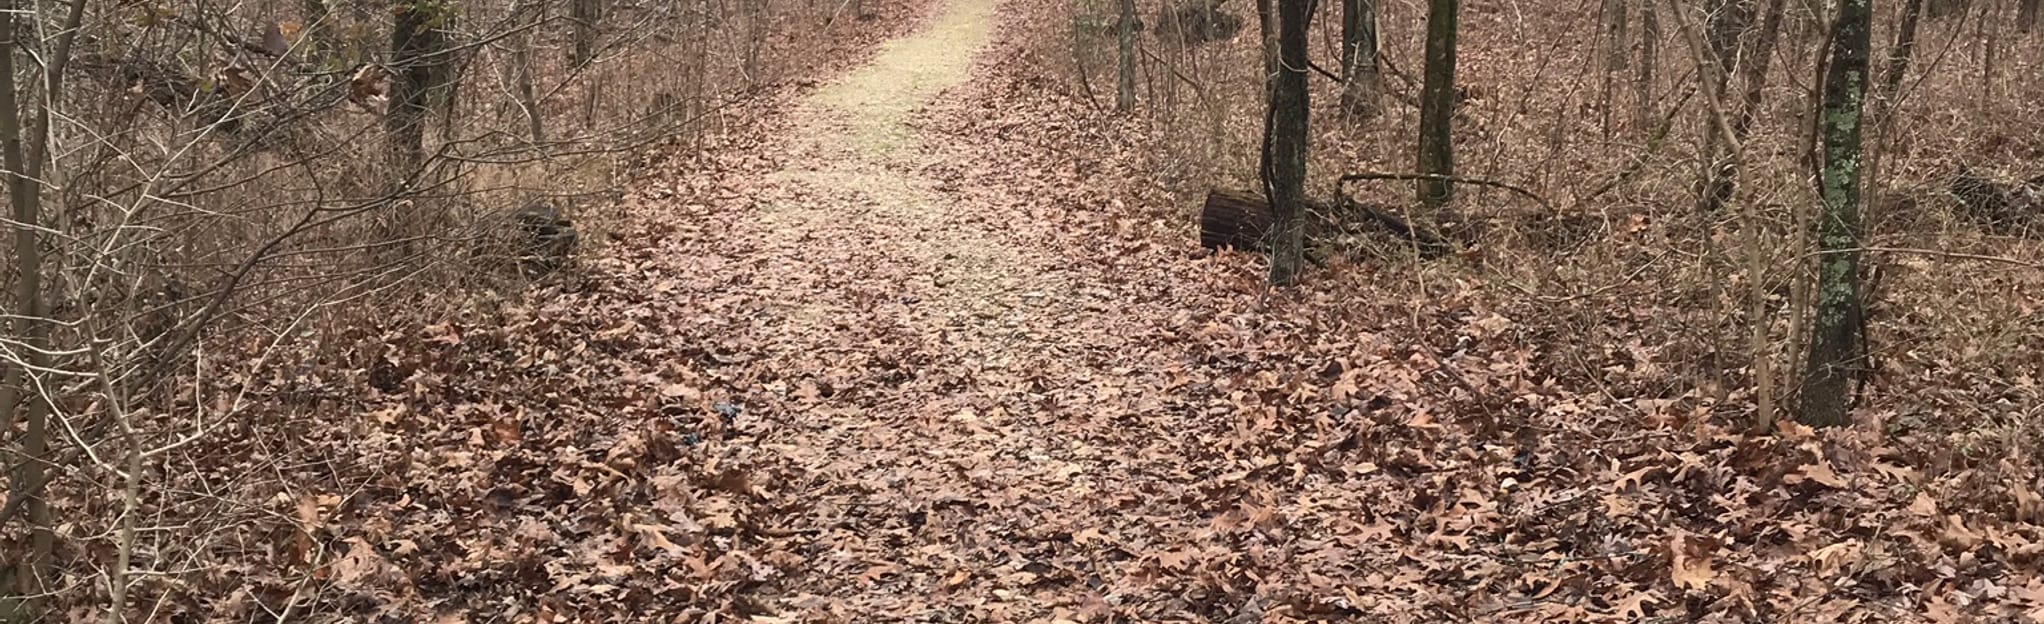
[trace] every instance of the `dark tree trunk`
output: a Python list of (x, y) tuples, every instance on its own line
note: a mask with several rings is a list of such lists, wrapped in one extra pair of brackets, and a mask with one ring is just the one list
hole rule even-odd
[(1636, 67), (1635, 82), (1635, 111), (1634, 126), (1644, 135), (1653, 136), (1654, 121), (1657, 116), (1654, 106), (1655, 69), (1658, 63), (1658, 51), (1660, 35), (1656, 4), (1656, 0), (1642, 0), (1640, 30), (1638, 37), (1640, 44), (1640, 59)]
[(573, 68), (582, 68), (592, 61), (595, 55), (598, 33), (599, 8), (596, 0), (569, 0), (570, 19), (572, 24)]
[(1841, 0), (1829, 47), (1829, 61), (1824, 80), (1821, 112), (1822, 154), (1821, 190), (1823, 205), (1816, 227), (1820, 249), (1814, 320), (1801, 397), (1800, 422), (1814, 426), (1846, 425), (1851, 397), (1850, 381), (1863, 363), (1865, 348), (1861, 332), (1863, 313), (1859, 280), (1861, 122), (1870, 55), (1871, 0)]
[(1433, 212), (1437, 212), (1451, 201), (1453, 193), (1452, 183), (1444, 177), (1454, 175), (1452, 136), (1452, 122), (1455, 92), (1455, 77), (1458, 0), (1430, 0), (1425, 49), (1425, 65), (1422, 91), (1418, 167), (1419, 173), (1439, 175), (1444, 178), (1422, 180), (1417, 183), (1419, 201)]
[(1358, 119), (1367, 119), (1376, 116), (1381, 86), (1378, 63), (1378, 37), (1376, 7), (1378, 0), (1342, 0), (1342, 67), (1344, 82), (1340, 105), (1347, 114)]
[(2019, 31), (2026, 34), (2034, 31), (2038, 24), (2040, 15), (2040, 5), (2044, 5), (2044, 0), (2020, 0), (2017, 19)]
[[(21, 346), (21, 356), (28, 367), (48, 368), (50, 345), (42, 288), (43, 255), (37, 229), (40, 222), (40, 160), (48, 155), (44, 139), (49, 110), (37, 104), (29, 108), (39, 111), (34, 124), (24, 124), (14, 53), (20, 45), (18, 15), (33, 14), (27, 3), (18, 0), (6, 3), (0, 14), (0, 165), (3, 169), (14, 234), (15, 302), (6, 329)], [(48, 593), (54, 540), (51, 511), (43, 495), (48, 475), (49, 405), (43, 393), (33, 390), (29, 372), (18, 366), (7, 366), (0, 387), (0, 432), (11, 432), (18, 421), (25, 427), (18, 440), (20, 453), (4, 462), (16, 468), (7, 478), (7, 493), (0, 496), (0, 520), (25, 507), (28, 513), (29, 542), (0, 566), (0, 621), (33, 622), (42, 618), (40, 596)], [(48, 76), (53, 84), (60, 78), (63, 56), (59, 54)]]
[[(1884, 98), (1893, 98), (1899, 95), (1899, 89), (1912, 59), (1918, 31), (1924, 7), (1924, 0), (1906, 0), (1903, 6), (1894, 44), (1889, 54), (1880, 94)], [(2026, 0), (2025, 6), (2035, 6), (2035, 0)]]
[[(391, 64), (392, 78), (384, 121), (388, 144), (388, 160), (391, 178), (388, 193), (393, 211), (386, 219), (387, 235), (395, 241), (426, 225), (417, 215), (395, 214), (396, 207), (410, 205), (396, 200), (411, 193), (416, 187), (425, 167), (424, 126), (432, 100), (436, 77), (442, 75), (437, 65), (445, 61), (444, 33), (437, 28), (441, 11), (452, 10), (441, 3), (424, 0), (406, 0), (395, 7), (396, 19), (391, 41)], [(411, 247), (405, 245), (406, 256)]]
[(1276, 4), (1275, 21), (1266, 16), (1263, 20), (1266, 28), (1276, 25), (1273, 67), (1269, 80), (1267, 109), (1261, 164), (1261, 176), (1274, 218), (1270, 237), (1271, 258), (1269, 280), (1274, 286), (1294, 283), (1303, 267), (1303, 220), (1308, 144), (1309, 93), (1307, 88), (1308, 46), (1307, 32), (1314, 5), (1313, 0), (1267, 0)]
[(1118, 76), (1116, 106), (1117, 111), (1126, 112), (1133, 109), (1136, 96), (1135, 81), (1135, 28), (1137, 19), (1134, 0), (1119, 0), (1119, 17), (1117, 21), (1118, 65)]
[(430, 104), (432, 83), (436, 73), (434, 54), (440, 50), (439, 33), (434, 27), (435, 11), (431, 3), (417, 0), (400, 3), (394, 10), (397, 14), (391, 41), (391, 61), (393, 77), (390, 87), (389, 102), (384, 121), (395, 173), (408, 178), (423, 159), (423, 126)]

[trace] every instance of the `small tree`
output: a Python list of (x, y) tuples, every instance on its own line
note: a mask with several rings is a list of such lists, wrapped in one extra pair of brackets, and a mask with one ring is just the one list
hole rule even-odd
[(1840, 0), (1832, 33), (1819, 122), (1822, 145), (1821, 189), (1822, 207), (1816, 226), (1820, 250), (1814, 320), (1801, 399), (1800, 422), (1814, 426), (1846, 425), (1851, 378), (1865, 351), (1860, 331), (1863, 312), (1859, 286), (1861, 119), (1869, 72), (1871, 0)]
[[(1274, 214), (1270, 245), (1271, 261), (1269, 280), (1272, 285), (1287, 285), (1295, 282), (1303, 264), (1303, 226), (1301, 216), (1306, 201), (1304, 188), (1308, 151), (1309, 92), (1307, 86), (1308, 57), (1307, 34), (1314, 3), (1310, 0), (1263, 0), (1258, 7), (1265, 34), (1268, 74), (1268, 100), (1261, 160), (1261, 177)], [(1273, 16), (1272, 1), (1277, 5)]]
[(1452, 136), (1452, 119), (1454, 111), (1455, 76), (1458, 0), (1430, 0), (1426, 39), (1424, 80), (1422, 89), (1418, 168), (1421, 173), (1431, 176), (1418, 182), (1418, 199), (1423, 204), (1436, 213), (1452, 199), (1453, 185), (1447, 178), (1454, 175)]

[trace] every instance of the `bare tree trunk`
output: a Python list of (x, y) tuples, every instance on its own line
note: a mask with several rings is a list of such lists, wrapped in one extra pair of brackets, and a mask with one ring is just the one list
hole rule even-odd
[(1119, 17), (1117, 21), (1118, 73), (1116, 111), (1125, 112), (1133, 109), (1136, 97), (1135, 82), (1135, 27), (1137, 19), (1134, 0), (1119, 0)]
[[(1267, 42), (1274, 40), (1275, 46), (1267, 47), (1268, 64), (1273, 70), (1268, 77), (1268, 98), (1261, 163), (1261, 177), (1271, 203), (1273, 217), (1269, 282), (1275, 286), (1295, 283), (1303, 267), (1303, 214), (1306, 201), (1304, 185), (1307, 169), (1309, 96), (1307, 81), (1308, 51), (1308, 30), (1314, 4), (1312, 0), (1264, 0), (1259, 5)], [(1274, 17), (1269, 5), (1273, 1), (1277, 4)]]
[(536, 146), (545, 143), (543, 117), (536, 94), (534, 82), (535, 69), (532, 39), (535, 31), (544, 20), (545, 0), (525, 0), (522, 9), (524, 28), (512, 39), (513, 55), (510, 66), (516, 99), (526, 117), (530, 143)]
[(2033, 33), (2038, 24), (2040, 15), (2040, 7), (2044, 7), (2044, 0), (2021, 0), (2018, 9), (2017, 23), (2020, 32), (2026, 34)]
[[(1899, 89), (1912, 59), (1919, 26), (1923, 14), (1924, 0), (1905, 0), (1894, 44), (1889, 54), (1881, 91), (1881, 98), (1893, 98), (1899, 94)], [(2026, 6), (2034, 5), (2034, 0), (2026, 0)]]
[(1420, 173), (1438, 176), (1417, 181), (1418, 201), (1436, 214), (1452, 200), (1453, 185), (1446, 177), (1454, 175), (1452, 135), (1454, 104), (1458, 0), (1429, 0), (1424, 76), (1422, 89), (1418, 169)]
[[(38, 168), (24, 147), (24, 128), (14, 55), (22, 28), (17, 16), (33, 12), (16, 0), (0, 12), (0, 164), (5, 166), (7, 192), (13, 209), (15, 270), (18, 274), (11, 332), (17, 337), (22, 366), (8, 366), (0, 391), (0, 407), (7, 415), (0, 418), (0, 431), (10, 431), (18, 418), (25, 426), (19, 454), (6, 459), (14, 465), (5, 497), (0, 497), (0, 522), (6, 522), (12, 509), (26, 509), (32, 537), (25, 553), (0, 572), (0, 602), (0, 622), (38, 622), (41, 601), (31, 597), (45, 594), (54, 544), (49, 507), (43, 496), (48, 474), (48, 403), (45, 394), (31, 388), (30, 376), (23, 368), (47, 369), (50, 346), (42, 288), (43, 257), (36, 229), (40, 223), (40, 182), (35, 178)], [(39, 160), (48, 153), (42, 134), (30, 136)]]
[[(395, 200), (410, 194), (419, 184), (425, 162), (424, 127), (444, 47), (443, 34), (435, 26), (439, 17), (437, 11), (452, 10), (439, 3), (428, 0), (406, 0), (395, 7), (396, 22), (392, 32), (391, 49), (392, 78), (384, 121), (387, 138), (391, 180), (390, 197)], [(425, 223), (414, 215), (395, 214), (395, 208), (408, 204), (393, 200), (393, 213), (388, 215), (387, 234), (392, 241), (423, 230)]]
[(573, 67), (578, 69), (584, 67), (593, 60), (597, 45), (599, 12), (598, 0), (569, 0), (570, 18), (572, 25), (573, 54), (572, 59)]
[(1342, 27), (1342, 65), (1344, 84), (1340, 104), (1346, 114), (1355, 119), (1369, 119), (1378, 114), (1378, 101), (1381, 94), (1378, 53), (1377, 0), (1343, 0)]
[(1652, 136), (1654, 121), (1657, 117), (1654, 104), (1655, 69), (1659, 61), (1658, 54), (1660, 30), (1655, 0), (1644, 0), (1641, 7), (1640, 42), (1640, 59), (1636, 67), (1635, 82), (1635, 112), (1634, 127), (1648, 136)]
[(1871, 0), (1840, 0), (1838, 16), (1834, 24), (1824, 85), (1824, 104), (1821, 110), (1823, 168), (1821, 176), (1822, 212), (1816, 225), (1819, 243), (1817, 300), (1801, 398), (1800, 422), (1814, 426), (1847, 425), (1851, 382), (1865, 355), (1862, 333), (1863, 304), (1859, 287), (1861, 122), (1870, 54)]
[(1610, 71), (1621, 71), (1627, 68), (1629, 61), (1629, 12), (1627, 4), (1624, 0), (1604, 0), (1603, 5), (1606, 46), (1606, 68)]

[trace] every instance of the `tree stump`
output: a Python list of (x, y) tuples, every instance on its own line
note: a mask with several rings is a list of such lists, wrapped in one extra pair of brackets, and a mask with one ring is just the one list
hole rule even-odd
[(1261, 251), (1265, 249), (1266, 237), (1274, 220), (1269, 204), (1260, 194), (1222, 189), (1211, 189), (1205, 201), (1201, 215), (1201, 245), (1210, 249), (1229, 247), (1245, 251)]

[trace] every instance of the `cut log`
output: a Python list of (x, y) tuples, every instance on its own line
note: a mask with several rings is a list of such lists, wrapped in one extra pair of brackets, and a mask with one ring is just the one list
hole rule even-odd
[(1265, 249), (1265, 238), (1274, 220), (1269, 204), (1260, 194), (1222, 189), (1211, 189), (1201, 212), (1201, 245), (1210, 249), (1230, 247), (1246, 251), (1260, 251)]
[[(1201, 245), (1210, 249), (1233, 248), (1245, 251), (1264, 251), (1266, 237), (1275, 219), (1267, 200), (1260, 193), (1216, 188), (1209, 191), (1201, 213)], [(1435, 258), (1451, 253), (1453, 245), (1438, 233), (1412, 224), (1383, 208), (1355, 202), (1343, 198), (1337, 205), (1331, 206), (1323, 202), (1308, 202), (1307, 233), (1309, 240), (1318, 238), (1351, 220), (1366, 219), (1400, 237), (1415, 242), (1422, 257)]]

